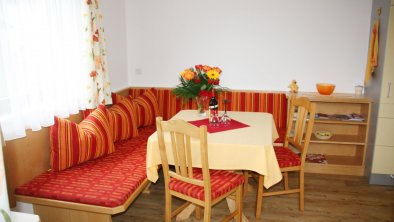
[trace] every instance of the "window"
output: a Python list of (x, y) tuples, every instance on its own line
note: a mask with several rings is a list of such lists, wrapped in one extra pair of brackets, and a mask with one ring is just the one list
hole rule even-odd
[(25, 136), (25, 129), (39, 130), (43, 126), (53, 125), (53, 115), (66, 117), (70, 114), (77, 113), (86, 107), (89, 95), (86, 89), (89, 79), (89, 66), (86, 58), (89, 50), (87, 42), (89, 33), (84, 29), (84, 14), (85, 0), (0, 0), (0, 123), (4, 132), (4, 138), (8, 140)]

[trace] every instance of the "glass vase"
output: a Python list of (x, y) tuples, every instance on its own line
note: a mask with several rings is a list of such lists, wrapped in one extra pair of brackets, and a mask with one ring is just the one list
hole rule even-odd
[(197, 111), (199, 116), (207, 116), (208, 105), (208, 101), (207, 97), (203, 96), (199, 96), (195, 98), (197, 107)]

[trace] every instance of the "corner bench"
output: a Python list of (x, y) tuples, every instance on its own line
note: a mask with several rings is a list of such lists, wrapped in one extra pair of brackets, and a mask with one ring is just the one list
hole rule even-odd
[(108, 222), (112, 221), (111, 216), (118, 213), (124, 212), (142, 191), (148, 186), (149, 182), (146, 175), (146, 145), (147, 139), (155, 130), (155, 126), (141, 128), (140, 136), (123, 141), (115, 143), (116, 151), (110, 155), (87, 162), (59, 172), (49, 171), (41, 174), (26, 184), (15, 189), (15, 200), (23, 202), (32, 203), (34, 208), (35, 213), (39, 215), (42, 222), (49, 221), (85, 221), (99, 222), (104, 221)]
[[(48, 146), (47, 130), (41, 131), (19, 141), (7, 143), (6, 160), (8, 167), (8, 175), (12, 175), (11, 179), (10, 192), (16, 187), (14, 196), (16, 201), (32, 203), (35, 213), (39, 215), (42, 222), (52, 221), (67, 222), (76, 222), (80, 221), (89, 222), (112, 222), (111, 216), (125, 211), (138, 196), (149, 184), (146, 175), (146, 145), (148, 137), (156, 130), (154, 126), (139, 128), (139, 136), (120, 142), (115, 143), (116, 151), (110, 155), (87, 162), (59, 172), (46, 171), (49, 160), (48, 154), (44, 153)], [(286, 94), (282, 92), (244, 91), (233, 90), (220, 94), (218, 100), (220, 105), (224, 99), (232, 100), (227, 110), (236, 111), (267, 112), (272, 113), (280, 138), (275, 142), (282, 142), (286, 127), (287, 117), (287, 101)], [(166, 121), (182, 109), (196, 109), (195, 100), (184, 103), (173, 95), (170, 88), (158, 88), (154, 89), (161, 115)], [(31, 147), (34, 158), (26, 158), (27, 161), (13, 161), (12, 151), (25, 155), (18, 160), (25, 159), (26, 155), (21, 144), (35, 144)], [(135, 98), (151, 88), (143, 87), (132, 87), (123, 90), (118, 93), (124, 96), (130, 95)], [(41, 167), (34, 172), (19, 178), (15, 178), (34, 163), (30, 162), (39, 158)], [(219, 109), (224, 110), (223, 106), (219, 105)]]

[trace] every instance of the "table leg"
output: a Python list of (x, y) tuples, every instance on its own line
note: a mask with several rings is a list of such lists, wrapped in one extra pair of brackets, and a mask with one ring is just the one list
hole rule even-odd
[(187, 207), (176, 216), (176, 221), (179, 221), (184, 220), (189, 218), (191, 214), (195, 211), (196, 207), (195, 205), (191, 204)]
[[(227, 198), (226, 199), (227, 203), (231, 214), (233, 212), (236, 210), (236, 204), (234, 199), (229, 197)], [(242, 215), (242, 221), (245, 222), (249, 222), (248, 218), (243, 214)]]
[(152, 183), (149, 183), (145, 188), (143, 191), (144, 194), (150, 194), (151, 193), (150, 189), (149, 189)]

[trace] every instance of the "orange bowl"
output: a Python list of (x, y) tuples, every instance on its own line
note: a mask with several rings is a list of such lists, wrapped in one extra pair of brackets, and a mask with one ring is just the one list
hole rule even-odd
[(333, 92), (335, 88), (335, 85), (334, 84), (326, 83), (317, 83), (316, 86), (318, 92), (322, 95), (331, 95)]

